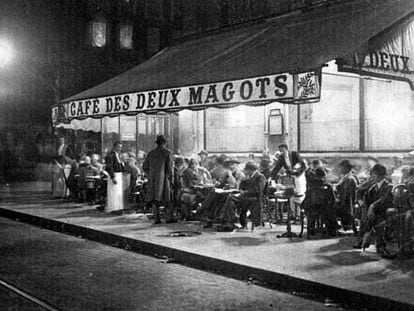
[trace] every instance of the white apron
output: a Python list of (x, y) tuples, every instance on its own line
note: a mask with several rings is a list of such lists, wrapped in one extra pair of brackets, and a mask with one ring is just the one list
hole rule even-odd
[(107, 187), (107, 203), (105, 208), (105, 212), (109, 212), (121, 210), (123, 209), (123, 205), (124, 203), (123, 199), (124, 195), (123, 190), (123, 177), (121, 172), (116, 172), (115, 171), (114, 176), (118, 184), (114, 184), (111, 178), (108, 178)]
[(306, 180), (305, 173), (303, 173), (299, 176), (295, 177), (295, 189), (297, 194), (302, 196), (300, 197), (294, 197), (292, 201), (295, 203), (301, 204), (303, 201), (305, 197), (306, 187)]

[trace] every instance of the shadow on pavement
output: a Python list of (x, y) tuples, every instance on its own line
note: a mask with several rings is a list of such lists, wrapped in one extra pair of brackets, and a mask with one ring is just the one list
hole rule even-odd
[(219, 239), (221, 240), (232, 246), (257, 246), (269, 242), (265, 239), (261, 238), (257, 238), (245, 236), (240, 236), (242, 237), (237, 237), (223, 238)]

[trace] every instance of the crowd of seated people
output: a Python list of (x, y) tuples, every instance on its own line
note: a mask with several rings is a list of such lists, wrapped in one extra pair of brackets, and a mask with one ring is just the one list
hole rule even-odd
[[(79, 160), (71, 160), (69, 163), (71, 169), (66, 181), (69, 192), (68, 190), (69, 199), (79, 202), (93, 204), (103, 204), (98, 209), (102, 210), (106, 200), (107, 192), (106, 187), (108, 174), (105, 170), (105, 165), (98, 154), (92, 154), (88, 156), (82, 153), (78, 157)], [(129, 200), (132, 204), (138, 187), (142, 186), (142, 181), (144, 177), (141, 168), (140, 168), (134, 153), (124, 153), (121, 160), (124, 164), (124, 172), (129, 173), (130, 175)]]
[[(273, 158), (265, 155), (258, 159), (251, 153), (242, 171), (239, 159), (222, 154), (212, 157), (203, 149), (199, 154), (199, 160), (175, 155), (174, 160), (173, 202), (182, 220), (192, 220), (196, 218), (203, 221), (204, 228), (210, 228), (217, 222), (219, 231), (231, 231), (239, 221), (241, 228), (246, 228), (248, 211), (252, 222), (252, 228), (262, 224), (261, 217), (266, 189), (272, 180), (279, 181), (281, 175), (304, 175), (306, 180), (306, 192), (301, 203), (307, 217), (308, 234), (312, 235), (319, 229), (327, 236), (336, 236), (341, 227), (344, 231), (353, 230), (355, 235), (359, 234), (359, 239), (354, 248), (366, 248), (370, 245), (371, 236), (375, 235), (375, 242), (378, 254), (386, 254), (386, 242), (383, 223), (389, 216), (389, 210), (394, 208), (393, 184), (404, 184), (410, 196), (409, 208), (405, 211), (403, 222), (406, 241), (412, 241), (413, 232), (414, 180), (414, 168), (401, 163), (400, 159), (395, 159), (394, 168), (390, 171), (375, 158), (370, 157), (366, 159), (366, 169), (361, 169), (358, 175), (353, 164), (348, 159), (341, 160), (336, 168), (328, 168), (322, 159), (313, 159), (309, 167), (298, 153), (290, 152), (286, 148), (286, 152), (277, 152)], [(85, 156), (81, 155), (80, 160), (71, 162), (72, 168), (67, 183), (73, 198), (78, 201), (96, 203), (104, 201), (106, 194), (104, 182), (105, 174), (104, 166), (98, 155)], [(145, 179), (134, 154), (125, 154), (125, 171), (131, 174), (131, 197), (134, 192), (134, 188)], [(332, 178), (333, 172), (337, 173), (336, 181), (332, 184), (327, 181), (328, 174)], [(221, 188), (227, 191), (213, 191)]]
[(106, 191), (104, 183), (102, 179), (105, 177), (105, 171), (103, 170), (103, 166), (99, 161), (99, 155), (95, 154), (91, 155), (91, 157), (81, 154), (78, 161), (75, 160), (71, 161), (71, 169), (67, 181), (68, 186), (71, 198), (78, 202), (87, 202), (91, 204), (104, 203), (106, 195)]

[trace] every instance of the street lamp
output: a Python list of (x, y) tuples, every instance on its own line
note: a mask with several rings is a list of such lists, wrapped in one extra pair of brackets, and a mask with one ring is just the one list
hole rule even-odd
[(0, 39), (0, 68), (2, 68), (12, 61), (12, 57), (13, 59), (14, 52), (13, 48), (10, 43), (4, 40)]

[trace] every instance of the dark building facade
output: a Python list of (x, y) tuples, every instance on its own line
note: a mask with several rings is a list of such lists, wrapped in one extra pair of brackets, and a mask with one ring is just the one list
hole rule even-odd
[[(0, 71), (1, 90), (0, 115), (1, 156), (2, 170), (21, 171), (20, 177), (26, 180), (26, 168), (36, 166), (37, 162), (48, 162), (55, 149), (54, 142), (57, 135), (68, 135), (77, 152), (101, 152), (103, 145), (120, 136), (109, 136), (106, 142), (97, 133), (80, 131), (64, 133), (51, 127), (50, 112), (49, 107), (54, 103), (109, 79), (144, 61), (167, 46), (204, 33), (218, 32), (242, 24), (257, 23), (264, 19), (295, 11), (308, 10), (321, 5), (328, 5), (341, 1), (249, 0), (64, 0), (13, 0), (0, 2), (0, 36), (12, 42), (15, 50), (14, 62)], [(156, 129), (158, 120), (154, 117), (143, 117), (148, 136), (155, 134), (150, 128)], [(163, 122), (164, 126), (174, 127), (174, 122)]]

